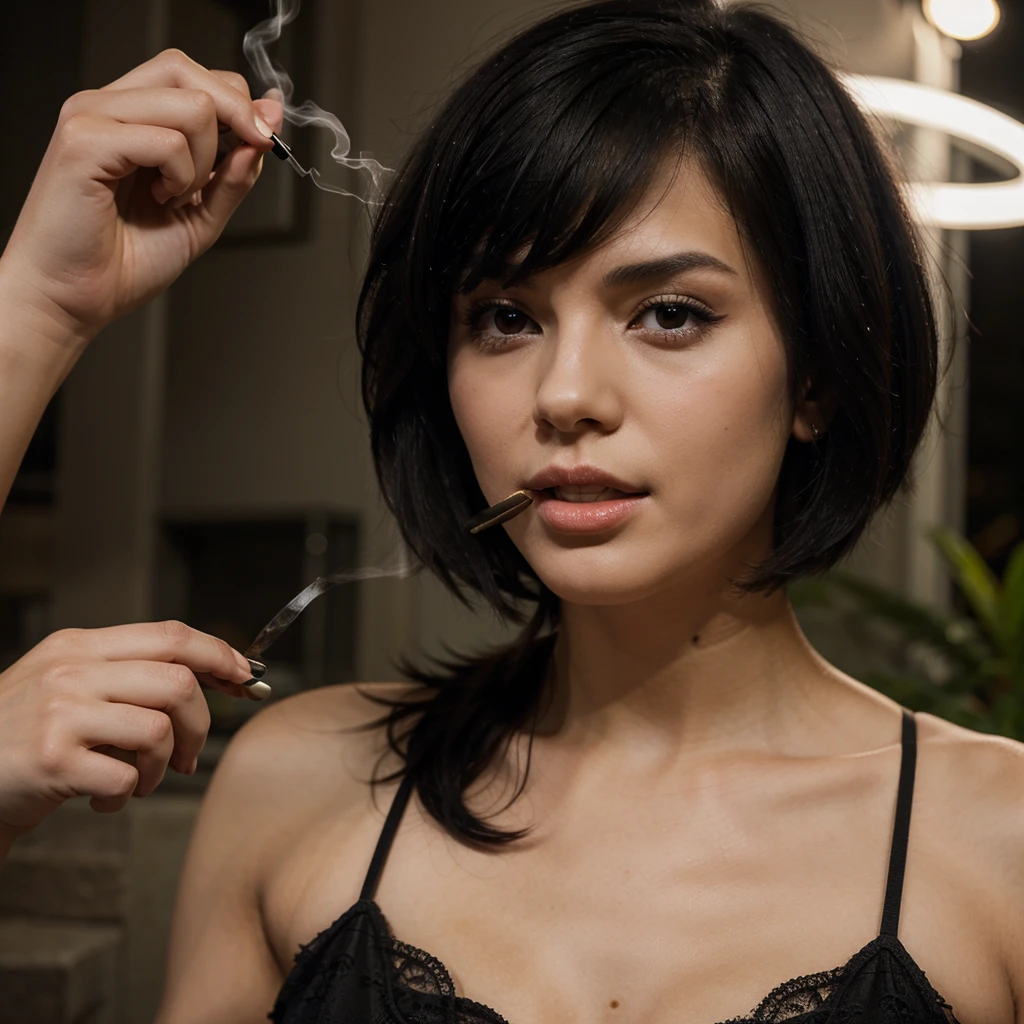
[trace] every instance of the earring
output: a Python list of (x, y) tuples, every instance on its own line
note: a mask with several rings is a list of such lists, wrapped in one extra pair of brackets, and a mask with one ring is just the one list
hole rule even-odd
[(811, 431), (812, 435), (812, 439), (815, 443), (819, 439), (820, 433), (818, 428), (816, 424), (812, 422), (810, 426)]

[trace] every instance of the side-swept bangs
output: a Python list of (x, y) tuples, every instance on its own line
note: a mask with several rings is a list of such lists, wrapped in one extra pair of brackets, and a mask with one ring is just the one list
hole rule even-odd
[(385, 499), (415, 554), (458, 594), (463, 584), (483, 595), (501, 613), (511, 613), (509, 598), (536, 597), (544, 590), (501, 529), (469, 539), (460, 525), (484, 504), (448, 402), (445, 361), (452, 296), (491, 278), (508, 285), (580, 255), (605, 241), (645, 193), (666, 158), (688, 150), (714, 182), (768, 280), (787, 352), (792, 397), (806, 380), (837, 409), (824, 439), (815, 446), (790, 443), (780, 479), (774, 552), (743, 581), (749, 589), (770, 589), (830, 566), (851, 548), (878, 507), (896, 494), (930, 410), (935, 384), (937, 342), (926, 280), (914, 234), (887, 159), (866, 120), (826, 65), (775, 16), (748, 5), (719, 6), (709, 0), (606, 0), (569, 9), (525, 31), (479, 69), (456, 91), (401, 167), (377, 219), (357, 317), (372, 448)]

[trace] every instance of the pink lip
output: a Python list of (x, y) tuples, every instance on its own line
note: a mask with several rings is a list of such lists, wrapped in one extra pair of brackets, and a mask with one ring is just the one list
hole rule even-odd
[(538, 505), (538, 514), (551, 528), (568, 533), (594, 533), (609, 529), (624, 521), (649, 497), (644, 493), (611, 500), (591, 502), (571, 502), (558, 500), (546, 492), (541, 492), (535, 499)]
[[(531, 477), (526, 486), (533, 491), (539, 517), (552, 528), (566, 533), (594, 533), (610, 529), (626, 519), (650, 496), (644, 487), (625, 480), (595, 466), (583, 464), (570, 467), (549, 466)], [(592, 502), (574, 502), (559, 500), (550, 493), (550, 489), (567, 485), (600, 485), (624, 492), (622, 497), (609, 500)]]
[(646, 488), (623, 480), (597, 467), (585, 464), (573, 467), (548, 466), (527, 480), (526, 487), (535, 490), (541, 490), (566, 485), (587, 485), (598, 484), (620, 490), (629, 494), (646, 493)]

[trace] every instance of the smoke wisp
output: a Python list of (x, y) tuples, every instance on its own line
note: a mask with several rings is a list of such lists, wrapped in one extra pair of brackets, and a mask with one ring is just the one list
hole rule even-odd
[(272, 643), (276, 640), (313, 600), (329, 590), (343, 584), (378, 578), (408, 578), (416, 574), (422, 567), (404, 558), (397, 564), (387, 568), (371, 567), (349, 570), (340, 570), (318, 578), (306, 587), (283, 608), (274, 617), (260, 632), (244, 654), (246, 658), (260, 659)]
[(280, 39), (283, 27), (296, 19), (302, 0), (274, 0), (276, 11), (273, 16), (249, 29), (244, 36), (243, 51), (252, 69), (267, 90), (276, 90), (278, 95), (269, 96), (282, 102), (284, 121), (300, 126), (318, 125), (333, 132), (335, 143), (330, 155), (335, 162), (344, 167), (367, 172), (372, 180), (371, 196), (365, 198), (329, 182), (325, 182), (316, 168), (312, 167), (307, 171), (318, 188), (331, 193), (352, 196), (369, 205), (379, 204), (382, 193), (384, 177), (392, 171), (373, 158), (360, 154), (358, 158), (349, 156), (351, 142), (349, 134), (336, 115), (324, 110), (312, 100), (306, 99), (297, 107), (292, 102), (294, 86), (291, 78), (285, 69), (271, 60), (267, 52), (268, 45)]

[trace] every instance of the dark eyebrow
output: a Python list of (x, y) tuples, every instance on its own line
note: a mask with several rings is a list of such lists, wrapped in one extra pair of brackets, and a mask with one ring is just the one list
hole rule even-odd
[(672, 274), (699, 269), (711, 269), (735, 275), (736, 271), (727, 264), (708, 253), (701, 251), (685, 251), (654, 260), (617, 267), (608, 273), (604, 279), (605, 287), (611, 288), (635, 283), (657, 277), (666, 277)]

